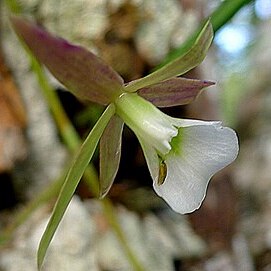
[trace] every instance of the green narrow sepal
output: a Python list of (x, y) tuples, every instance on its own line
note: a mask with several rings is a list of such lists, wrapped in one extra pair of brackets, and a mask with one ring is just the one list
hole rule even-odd
[(160, 82), (183, 74), (187, 72), (201, 63), (205, 57), (213, 39), (213, 28), (209, 19), (203, 27), (191, 48), (182, 55), (156, 71), (144, 77), (134, 81), (130, 82), (125, 88), (125, 92), (134, 92), (140, 89)]
[(55, 206), (53, 212), (39, 245), (37, 259), (38, 270), (41, 270), (42, 265), (46, 254), (46, 252), (53, 237), (60, 222), (61, 221), (70, 201), (81, 178), (84, 172), (92, 157), (103, 132), (111, 118), (115, 112), (115, 106), (111, 103), (106, 109), (91, 131), (78, 152), (70, 169), (69, 170)]

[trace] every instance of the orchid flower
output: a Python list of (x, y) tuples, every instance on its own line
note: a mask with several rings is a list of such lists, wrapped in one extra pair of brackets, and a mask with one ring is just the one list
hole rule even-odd
[[(73, 182), (73, 188), (68, 196), (62, 197), (66, 204), (63, 213), (87, 165), (91, 159), (98, 142), (100, 141), (100, 193), (101, 197), (106, 195), (113, 183), (119, 166), (121, 151), (121, 140), (123, 124), (127, 125), (137, 136), (144, 153), (156, 193), (164, 199), (172, 209), (181, 214), (189, 213), (199, 208), (205, 196), (207, 187), (210, 179), (216, 172), (233, 162), (238, 154), (238, 140), (236, 134), (232, 129), (222, 126), (220, 122), (213, 121), (209, 122), (204, 121), (172, 118), (161, 111), (156, 107), (166, 107), (191, 103), (203, 88), (214, 84), (208, 81), (195, 80), (178, 77), (198, 65), (202, 62), (212, 41), (213, 35), (212, 27), (209, 21), (205, 24), (191, 48), (183, 55), (156, 71), (144, 77), (126, 84), (118, 73), (91, 52), (80, 46), (73, 45), (62, 39), (54, 36), (37, 26), (19, 17), (12, 17), (11, 22), (15, 31), (40, 62), (44, 64), (59, 81), (78, 98), (88, 100), (106, 106), (105, 111), (88, 136), (66, 178), (66, 187)], [(64, 187), (62, 193), (66, 192)]]
[(154, 73), (124, 85), (123, 79), (109, 66), (91, 52), (82, 47), (71, 44), (61, 38), (55, 37), (41, 28), (23, 19), (16, 17), (12, 17), (11, 21), (16, 32), (23, 40), (40, 62), (44, 64), (58, 80), (62, 83), (77, 97), (104, 105), (113, 105), (114, 116), (110, 117), (109, 123), (103, 132), (100, 143), (100, 176), (101, 196), (105, 196), (114, 181), (119, 165), (121, 150), (121, 136), (124, 122), (136, 135), (142, 147), (153, 182), (154, 189), (175, 211), (183, 214), (191, 212), (198, 208), (205, 196), (207, 186), (210, 179), (215, 173), (229, 164), (236, 158), (238, 151), (238, 142), (236, 134), (232, 129), (222, 126), (220, 122), (210, 122), (172, 118), (161, 112), (156, 106), (163, 107), (190, 103), (198, 94), (201, 89), (212, 84), (213, 82), (187, 79), (176, 77), (188, 71), (197, 65), (203, 60), (212, 40), (213, 34), (211, 24), (207, 22), (198, 36), (197, 40), (187, 53)]

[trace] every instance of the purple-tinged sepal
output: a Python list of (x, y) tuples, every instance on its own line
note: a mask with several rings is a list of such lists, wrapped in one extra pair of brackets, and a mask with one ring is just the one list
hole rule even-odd
[(104, 131), (102, 136), (100, 140), (100, 178), (99, 176), (100, 182), (100, 189), (99, 193), (101, 198), (105, 197), (112, 185), (116, 176), (119, 166), (121, 154), (121, 147), (123, 126), (124, 124), (121, 118), (116, 115), (111, 118), (109, 123)]
[(54, 36), (42, 28), (20, 17), (13, 16), (10, 18), (13, 28), (17, 34), (29, 48), (36, 58), (49, 69), (54, 76), (70, 91), (76, 96), (81, 99), (87, 100), (104, 105), (108, 104), (115, 100), (123, 91), (123, 80), (120, 75), (116, 72), (102, 60), (86, 49), (80, 46), (74, 45), (61, 38)]
[(168, 107), (188, 104), (192, 102), (199, 94), (203, 88), (213, 85), (214, 83), (210, 81), (189, 79), (185, 78), (178, 77), (161, 82), (148, 87), (143, 88), (138, 90), (138, 94), (144, 98), (151, 102), (156, 106), (161, 107)]

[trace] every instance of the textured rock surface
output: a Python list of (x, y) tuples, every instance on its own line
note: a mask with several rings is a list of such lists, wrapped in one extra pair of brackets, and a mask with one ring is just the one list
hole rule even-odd
[[(103, 215), (99, 200), (90, 200), (84, 203), (78, 197), (74, 197), (65, 215), (49, 248), (47, 256), (45, 261), (44, 270), (58, 270), (65, 271), (76, 270), (80, 271), (97, 270), (101, 270), (124, 271), (131, 270), (131, 266), (118, 240)], [(146, 269), (146, 270), (169, 271), (175, 271), (173, 260), (176, 258), (182, 258), (194, 256), (199, 257), (206, 251), (206, 246), (191, 230), (185, 218), (172, 213), (164, 214), (160, 219), (156, 216), (152, 214), (148, 214), (143, 218), (133, 212), (129, 211), (123, 207), (116, 208), (118, 218), (126, 236), (128, 244)], [(36, 270), (36, 254), (39, 241), (48, 221), (48, 210), (43, 208), (34, 213), (30, 219), (18, 229), (14, 237), (14, 241), (11, 247), (1, 252), (0, 259), (0, 267), (2, 271)]]

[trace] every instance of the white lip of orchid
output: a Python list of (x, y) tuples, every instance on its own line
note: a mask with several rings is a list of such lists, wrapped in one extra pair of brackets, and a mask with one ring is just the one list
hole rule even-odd
[(125, 93), (115, 100), (116, 110), (117, 114), (121, 117), (128, 127), (130, 127), (136, 135), (140, 138), (144, 138), (144, 141), (153, 147), (162, 157), (171, 151), (171, 147), (170, 143), (172, 138), (178, 135), (178, 129), (175, 124), (175, 121), (170, 121), (169, 117), (158, 109), (151, 103), (147, 101), (135, 93)]
[(236, 159), (239, 150), (238, 143), (238, 139), (235, 132), (231, 129), (227, 127), (223, 127), (220, 122), (209, 122), (194, 120), (180, 120), (178, 121), (183, 124), (179, 129), (179, 134), (171, 142), (172, 150), (165, 156), (164, 161), (167, 168), (167, 174), (164, 178), (162, 185), (156, 180), (160, 177), (155, 174), (158, 169), (149, 164), (149, 168), (152, 173), (154, 182), (153, 185), (156, 193), (164, 199), (176, 212), (184, 214), (192, 212), (199, 208), (205, 197), (208, 184), (212, 176), (217, 172), (228, 165)]
[(126, 93), (115, 100), (116, 112), (123, 120), (134, 132), (138, 138), (142, 147), (153, 181), (154, 190), (160, 196), (170, 205), (172, 209), (181, 214), (189, 213), (199, 208), (205, 196), (207, 187), (211, 177), (217, 172), (235, 160), (238, 153), (238, 139), (235, 132), (231, 129), (223, 126), (217, 121), (205, 121), (173, 118), (167, 115), (162, 112), (149, 102), (139, 96), (135, 93)]

